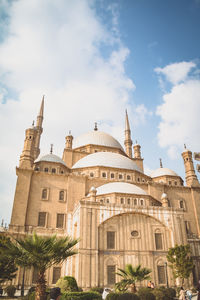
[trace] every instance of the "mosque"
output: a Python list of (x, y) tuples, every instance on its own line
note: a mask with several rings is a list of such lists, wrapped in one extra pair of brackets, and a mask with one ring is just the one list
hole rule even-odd
[[(191, 151), (185, 148), (182, 154), (183, 161), (185, 168), (185, 186), (183, 179), (171, 169), (160, 167), (152, 172), (150, 176), (144, 173), (140, 144), (132, 145), (130, 126), (127, 111), (125, 117), (125, 134), (124, 147), (113, 137), (105, 132), (99, 131), (96, 124), (94, 130), (75, 138), (70, 133), (65, 139), (65, 145), (62, 158), (52, 153), (40, 157), (40, 140), (43, 130), (44, 99), (43, 98), (36, 124), (26, 130), (25, 135), (24, 147), (16, 170), (17, 180), (11, 220), (8, 232), (17, 237), (35, 232), (44, 236), (55, 234), (59, 236), (69, 235), (80, 240), (77, 246), (78, 254), (68, 259), (64, 264), (55, 266), (49, 269), (46, 275), (48, 285), (52, 287), (61, 276), (70, 275), (75, 277), (79, 286), (85, 289), (97, 286), (112, 286), (119, 279), (115, 273), (119, 267), (123, 269), (128, 262), (134, 266), (139, 264), (152, 270), (151, 277), (155, 285), (175, 285), (166, 257), (169, 248), (179, 244), (190, 244), (195, 266), (191, 280), (196, 283), (200, 277), (200, 185), (195, 173)], [(36, 281), (36, 270), (28, 269), (25, 275), (25, 286), (32, 286)], [(13, 284), (21, 284), (23, 273), (20, 269)]]

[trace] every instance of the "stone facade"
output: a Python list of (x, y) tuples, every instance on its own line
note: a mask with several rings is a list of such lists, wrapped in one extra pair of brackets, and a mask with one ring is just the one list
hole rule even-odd
[[(19, 167), (16, 168), (17, 182), (9, 233), (17, 237), (30, 234), (34, 231), (44, 236), (54, 234), (61, 236), (69, 235), (80, 240), (77, 246), (78, 254), (70, 258), (61, 266), (56, 266), (48, 271), (46, 275), (48, 285), (54, 285), (57, 279), (65, 274), (75, 276), (79, 286), (85, 289), (96, 286), (111, 286), (119, 279), (115, 274), (118, 268), (124, 268), (127, 263), (135, 265), (139, 264), (152, 270), (151, 276), (156, 285), (166, 285), (167, 277), (170, 285), (174, 285), (171, 272), (166, 263), (166, 256), (168, 249), (176, 244), (190, 244), (195, 264), (193, 275), (194, 283), (200, 278), (200, 186), (194, 170), (191, 151), (185, 149), (182, 154), (184, 161), (186, 176), (186, 186), (184, 186), (182, 178), (171, 170), (162, 167), (154, 171), (151, 176), (144, 174), (140, 145), (136, 144), (133, 148), (134, 157), (132, 157), (132, 144), (130, 127), (127, 112), (125, 126), (125, 151), (114, 138), (105, 133), (98, 131), (96, 125), (94, 131), (76, 140), (70, 133), (66, 138), (66, 143), (62, 159), (51, 153), (39, 158), (44, 106), (44, 99), (41, 106), (36, 125), (26, 130), (24, 148), (20, 157)], [(25, 286), (31, 286), (35, 281), (34, 270), (30, 269), (25, 273)], [(23, 270), (19, 270), (13, 284), (21, 284)]]

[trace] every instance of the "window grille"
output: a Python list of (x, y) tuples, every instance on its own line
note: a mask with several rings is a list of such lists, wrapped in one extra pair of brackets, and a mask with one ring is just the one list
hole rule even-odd
[(47, 199), (47, 189), (43, 189), (42, 192), (42, 199)]
[(54, 267), (53, 270), (53, 275), (52, 284), (56, 284), (56, 283), (61, 276), (61, 267)]
[(162, 234), (160, 233), (155, 233), (155, 240), (156, 250), (159, 250), (163, 249), (162, 240)]
[(107, 234), (107, 249), (114, 249), (115, 247), (115, 232), (111, 231), (108, 231)]
[(64, 201), (64, 191), (60, 191), (59, 194), (59, 199), (60, 201)]
[(108, 266), (107, 267), (107, 274), (108, 284), (115, 284), (116, 280), (115, 278), (116, 276), (115, 271), (116, 273), (115, 268), (116, 270), (115, 265), (110, 265)]
[(158, 283), (161, 284), (165, 284), (166, 283), (165, 272), (165, 267), (163, 266), (157, 266), (158, 278)]
[(64, 214), (57, 214), (57, 221), (56, 228), (63, 228), (64, 222)]
[(38, 226), (41, 227), (45, 227), (46, 223), (46, 217), (47, 213), (45, 212), (39, 212), (38, 219)]
[(38, 279), (38, 269), (36, 268), (33, 269), (32, 278), (32, 283), (36, 283)]

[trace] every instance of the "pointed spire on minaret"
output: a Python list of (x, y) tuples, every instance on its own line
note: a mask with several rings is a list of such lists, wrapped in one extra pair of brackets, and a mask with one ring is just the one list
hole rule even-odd
[(160, 157), (159, 161), (160, 159), (160, 168), (163, 168), (162, 159)]
[(41, 104), (39, 113), (40, 114), (38, 115), (43, 117), (44, 109), (44, 95), (43, 95)]
[(40, 107), (39, 113), (37, 117), (36, 125), (35, 129), (37, 130), (37, 133), (35, 141), (35, 146), (34, 157), (34, 161), (39, 156), (40, 152), (40, 138), (43, 131), (42, 125), (43, 121), (44, 107), (44, 95), (43, 95)]
[(51, 144), (50, 147), (50, 154), (53, 154), (53, 144)]
[(98, 131), (97, 122), (95, 122), (95, 124), (94, 131)]
[(44, 110), (44, 96), (43, 94), (42, 101), (40, 107), (39, 113), (37, 117), (37, 122), (36, 126), (38, 127), (42, 127), (43, 118)]
[(131, 159), (132, 157), (132, 147), (131, 132), (129, 122), (127, 110), (125, 112), (125, 140), (124, 142), (126, 153)]
[(127, 110), (127, 108), (125, 112), (126, 112), (125, 126), (125, 130), (130, 130), (130, 128), (128, 116)]

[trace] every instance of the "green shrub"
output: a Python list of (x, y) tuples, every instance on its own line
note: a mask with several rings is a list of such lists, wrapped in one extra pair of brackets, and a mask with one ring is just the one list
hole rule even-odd
[(155, 297), (156, 300), (165, 300), (164, 296), (165, 298), (165, 296), (162, 290), (156, 289), (155, 288), (152, 292)]
[(155, 289), (151, 292), (155, 295), (156, 299), (157, 300), (173, 300), (176, 295), (176, 291), (172, 288), (170, 288), (160, 287)]
[(35, 291), (32, 292), (27, 294), (28, 295), (24, 297), (26, 297), (26, 300), (35, 300)]
[(124, 294), (119, 294), (119, 296), (118, 300), (140, 300), (140, 297), (139, 299), (138, 295), (131, 293), (122, 293)]
[(97, 299), (98, 300), (102, 300), (102, 298), (100, 294), (96, 292), (70, 292), (68, 293), (64, 293), (61, 298), (61, 300), (93, 300)]
[(139, 299), (138, 295), (131, 293), (111, 293), (107, 295), (106, 300), (140, 300), (140, 297)]
[(119, 295), (121, 294), (117, 293), (109, 293), (106, 298), (106, 300), (118, 300), (119, 299)]
[(16, 291), (16, 290), (15, 286), (11, 285), (7, 286), (5, 289), (6, 294), (7, 292), (8, 297), (14, 297), (14, 295)]
[(166, 293), (170, 299), (174, 299), (172, 298), (176, 297), (176, 290), (172, 288), (167, 288), (166, 291)]
[(65, 276), (61, 278), (57, 281), (56, 286), (60, 288), (62, 293), (67, 292), (78, 292), (78, 288), (77, 283), (75, 278), (71, 276)]
[(94, 287), (89, 290), (91, 291), (97, 292), (101, 294), (102, 294), (104, 289), (101, 287)]
[(152, 292), (153, 290), (149, 288), (142, 287), (142, 289), (141, 287), (137, 293), (139, 296), (141, 300), (155, 300), (156, 298), (154, 294)]

